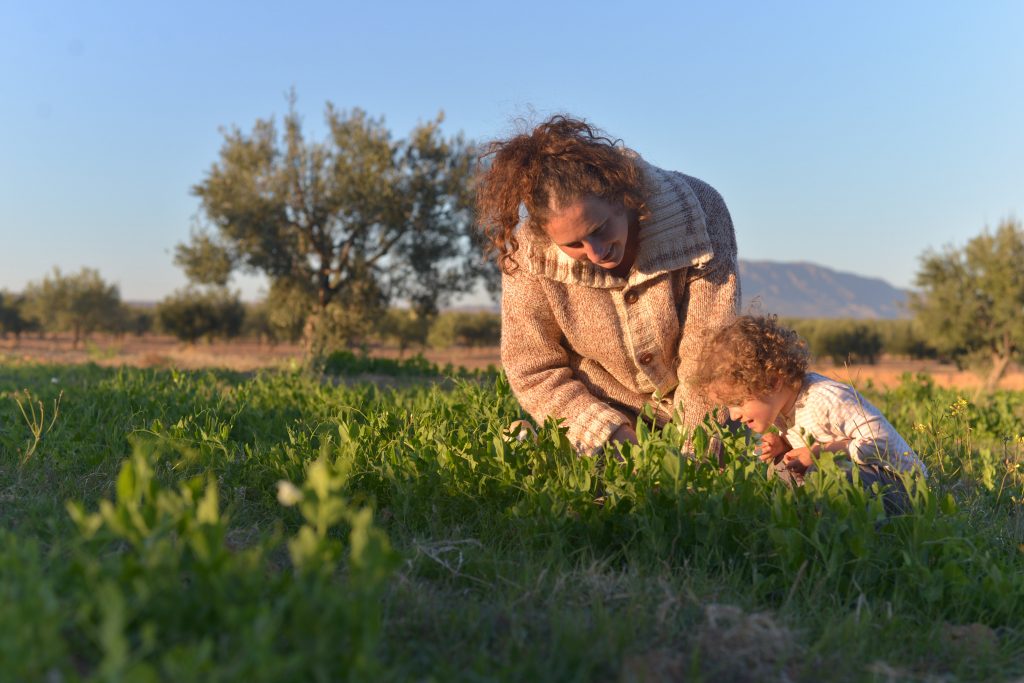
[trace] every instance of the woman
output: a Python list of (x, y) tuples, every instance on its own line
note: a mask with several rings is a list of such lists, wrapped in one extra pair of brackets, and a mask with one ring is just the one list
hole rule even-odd
[(710, 408), (706, 398), (689, 393), (684, 381), (705, 329), (716, 327), (737, 312), (739, 291), (735, 236), (729, 212), (717, 191), (699, 179), (654, 167), (581, 120), (558, 114), (527, 133), (490, 143), (487, 154), (491, 161), (479, 179), (477, 200), (480, 225), (503, 272), (501, 359), (512, 388), (524, 409), (540, 423), (550, 416), (563, 420), (571, 441), (583, 452), (596, 453), (611, 441), (636, 441), (635, 424), (645, 405), (651, 405), (659, 423), (667, 422), (677, 410), (688, 428), (698, 423)]

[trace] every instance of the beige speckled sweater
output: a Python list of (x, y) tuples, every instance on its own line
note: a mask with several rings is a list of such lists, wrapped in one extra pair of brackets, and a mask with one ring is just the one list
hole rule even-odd
[(544, 236), (521, 230), (517, 272), (503, 277), (501, 356), (512, 388), (524, 409), (540, 423), (550, 416), (563, 419), (571, 441), (583, 452), (592, 452), (604, 445), (621, 424), (632, 424), (645, 404), (651, 404), (662, 423), (678, 411), (687, 427), (698, 423), (711, 407), (703, 397), (691, 395), (682, 379), (689, 372), (687, 360), (694, 357), (701, 330), (718, 325), (737, 311), (739, 296), (736, 241), (732, 222), (724, 201), (712, 187), (698, 179), (643, 163), (650, 215), (639, 228), (636, 260), (628, 278), (621, 278), (593, 264), (572, 260)]

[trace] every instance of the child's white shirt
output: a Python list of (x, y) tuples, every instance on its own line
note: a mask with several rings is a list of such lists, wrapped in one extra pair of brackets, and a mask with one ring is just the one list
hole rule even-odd
[(852, 387), (816, 373), (807, 373), (794, 405), (793, 426), (785, 424), (787, 420), (781, 415), (776, 423), (785, 429), (784, 436), (793, 448), (808, 447), (815, 443), (823, 445), (837, 441), (851, 440), (846, 449), (854, 463), (869, 465), (878, 465), (890, 470), (907, 471), (916, 468), (927, 475), (926, 468), (904, 439), (878, 410)]

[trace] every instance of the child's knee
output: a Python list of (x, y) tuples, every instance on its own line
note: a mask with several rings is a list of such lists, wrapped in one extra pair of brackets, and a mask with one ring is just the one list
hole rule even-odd
[[(861, 486), (872, 495), (881, 495), (884, 509), (888, 516), (904, 514), (910, 511), (911, 507), (910, 498), (902, 479), (896, 474), (886, 469), (876, 465), (858, 464), (858, 469)], [(852, 470), (847, 472), (847, 477), (852, 481), (853, 475)]]

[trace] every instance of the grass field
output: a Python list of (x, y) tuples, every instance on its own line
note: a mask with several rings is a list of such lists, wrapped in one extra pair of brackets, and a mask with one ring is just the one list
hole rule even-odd
[[(916, 489), (913, 514), (892, 519), (827, 463), (803, 489), (792, 491), (765, 478), (744, 437), (725, 435), (725, 467), (681, 457), (682, 434), (674, 427), (644, 432), (623, 463), (577, 458), (555, 426), (541, 426), (537, 439), (507, 440), (504, 427), (523, 416), (500, 375), (477, 373), (446, 380), (424, 365), (337, 366), (343, 382), (295, 371), (231, 372), (8, 363), (0, 375), (0, 680), (24, 681), (485, 681), (795, 681), (1012, 680), (1024, 675), (1024, 502), (1024, 393), (1003, 392), (979, 406), (921, 376), (883, 393), (867, 391), (930, 467), (932, 479)], [(389, 389), (351, 374), (390, 375)], [(695, 436), (699, 457), (707, 438)]]

